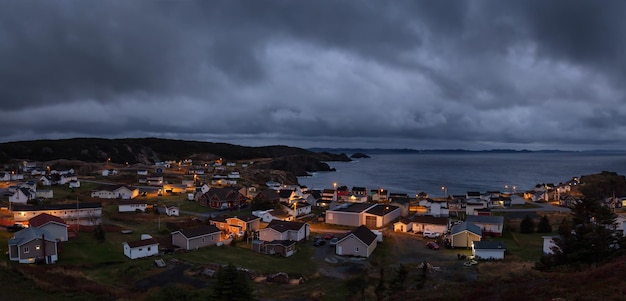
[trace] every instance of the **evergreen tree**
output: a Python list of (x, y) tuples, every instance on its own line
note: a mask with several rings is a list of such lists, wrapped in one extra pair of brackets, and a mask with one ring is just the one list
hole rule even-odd
[(538, 225), (536, 233), (548, 233), (552, 232), (552, 227), (548, 218), (545, 214), (541, 219)]
[(522, 221), (520, 223), (520, 233), (533, 233), (535, 229), (535, 224), (533, 220), (531, 219), (529, 215), (526, 215)]
[(94, 232), (94, 236), (96, 239), (97, 240), (101, 242), (105, 241), (106, 237), (105, 236), (105, 232), (101, 224), (99, 224), (95, 227)]
[(556, 246), (553, 250), (554, 254), (544, 255), (541, 259), (538, 268), (546, 270), (551, 269), (557, 266), (566, 265), (578, 268), (596, 265), (612, 258), (618, 251), (617, 244), (623, 242), (614, 234), (615, 222), (615, 214), (607, 207), (602, 205), (600, 201), (583, 199), (574, 206), (572, 213), (572, 221), (564, 220), (559, 227), (558, 232), (559, 236), (553, 239)]
[(404, 286), (409, 272), (404, 265), (400, 264), (399, 268), (397, 269), (395, 277), (392, 280), (390, 286), (392, 288), (395, 290), (404, 290)]
[(245, 275), (241, 272), (232, 264), (228, 264), (227, 266), (219, 270), (216, 276), (217, 280), (213, 288), (211, 296), (211, 300), (237, 301), (254, 300), (252, 293), (252, 289)]

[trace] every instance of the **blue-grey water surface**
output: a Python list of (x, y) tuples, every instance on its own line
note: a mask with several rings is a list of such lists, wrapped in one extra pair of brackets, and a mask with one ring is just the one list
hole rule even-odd
[(327, 162), (330, 166), (336, 168), (337, 172), (318, 172), (309, 177), (299, 177), (299, 184), (318, 189), (332, 188), (335, 181), (338, 186), (345, 185), (349, 187), (358, 186), (374, 189), (384, 188), (393, 193), (406, 193), (412, 196), (421, 191), (429, 193), (431, 197), (442, 197), (446, 191), (441, 188), (446, 186), (448, 194), (464, 194), (468, 191), (501, 191), (512, 190), (514, 185), (518, 193), (532, 188), (539, 183), (553, 183), (566, 182), (575, 177), (607, 171), (613, 171), (622, 175), (626, 174), (626, 154), (590, 153), (543, 153), (539, 152), (525, 153), (494, 153), (478, 152), (476, 153), (424, 153), (402, 154), (372, 154), (370, 159), (360, 159), (350, 162)]

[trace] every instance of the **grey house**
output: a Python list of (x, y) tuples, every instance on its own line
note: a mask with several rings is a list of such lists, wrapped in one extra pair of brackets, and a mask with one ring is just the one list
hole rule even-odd
[(214, 225), (209, 225), (201, 227), (176, 231), (171, 233), (172, 237), (172, 245), (182, 248), (186, 250), (191, 250), (210, 246), (215, 245), (220, 242), (221, 236), (221, 230)]

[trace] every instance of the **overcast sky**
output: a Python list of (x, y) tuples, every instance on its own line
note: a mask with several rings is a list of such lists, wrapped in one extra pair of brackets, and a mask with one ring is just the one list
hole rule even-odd
[(371, 147), (428, 149), (451, 148), (482, 149), (502, 148), (525, 149), (624, 149), (626, 142), (626, 1), (273, 1), (76, 1), (0, 1), (0, 142), (48, 138), (95, 137), (114, 138), (137, 137), (157, 137), (232, 143), (253, 146), (280, 144), (303, 147)]

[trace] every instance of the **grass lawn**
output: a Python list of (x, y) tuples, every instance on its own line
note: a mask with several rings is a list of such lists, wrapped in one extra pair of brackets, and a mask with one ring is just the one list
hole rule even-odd
[(542, 236), (551, 235), (548, 233), (533, 233), (529, 234), (515, 233), (509, 231), (505, 231), (500, 239), (504, 242), (507, 249), (507, 255), (510, 254), (522, 260), (531, 262), (538, 261), (543, 252), (543, 241)]
[(104, 242), (98, 242), (94, 237), (93, 233), (79, 232), (77, 236), (66, 242), (63, 242), (60, 248), (59, 263), (82, 265), (99, 264), (124, 261), (126, 257), (123, 254), (122, 244), (115, 240), (111, 241), (108, 236)]
[(171, 255), (175, 258), (195, 263), (218, 263), (225, 264), (232, 263), (237, 266), (260, 272), (264, 274), (280, 272), (285, 272), (291, 276), (307, 276), (313, 274), (317, 267), (311, 262), (310, 258), (314, 250), (311, 245), (307, 241), (296, 244), (297, 252), (292, 256), (287, 258), (256, 253), (251, 250), (251, 245), (244, 242), (239, 242), (234, 246), (211, 247), (179, 254)]
[(514, 209), (526, 209), (541, 208), (541, 206), (527, 202), (524, 204), (517, 205), (513, 205), (509, 208)]

